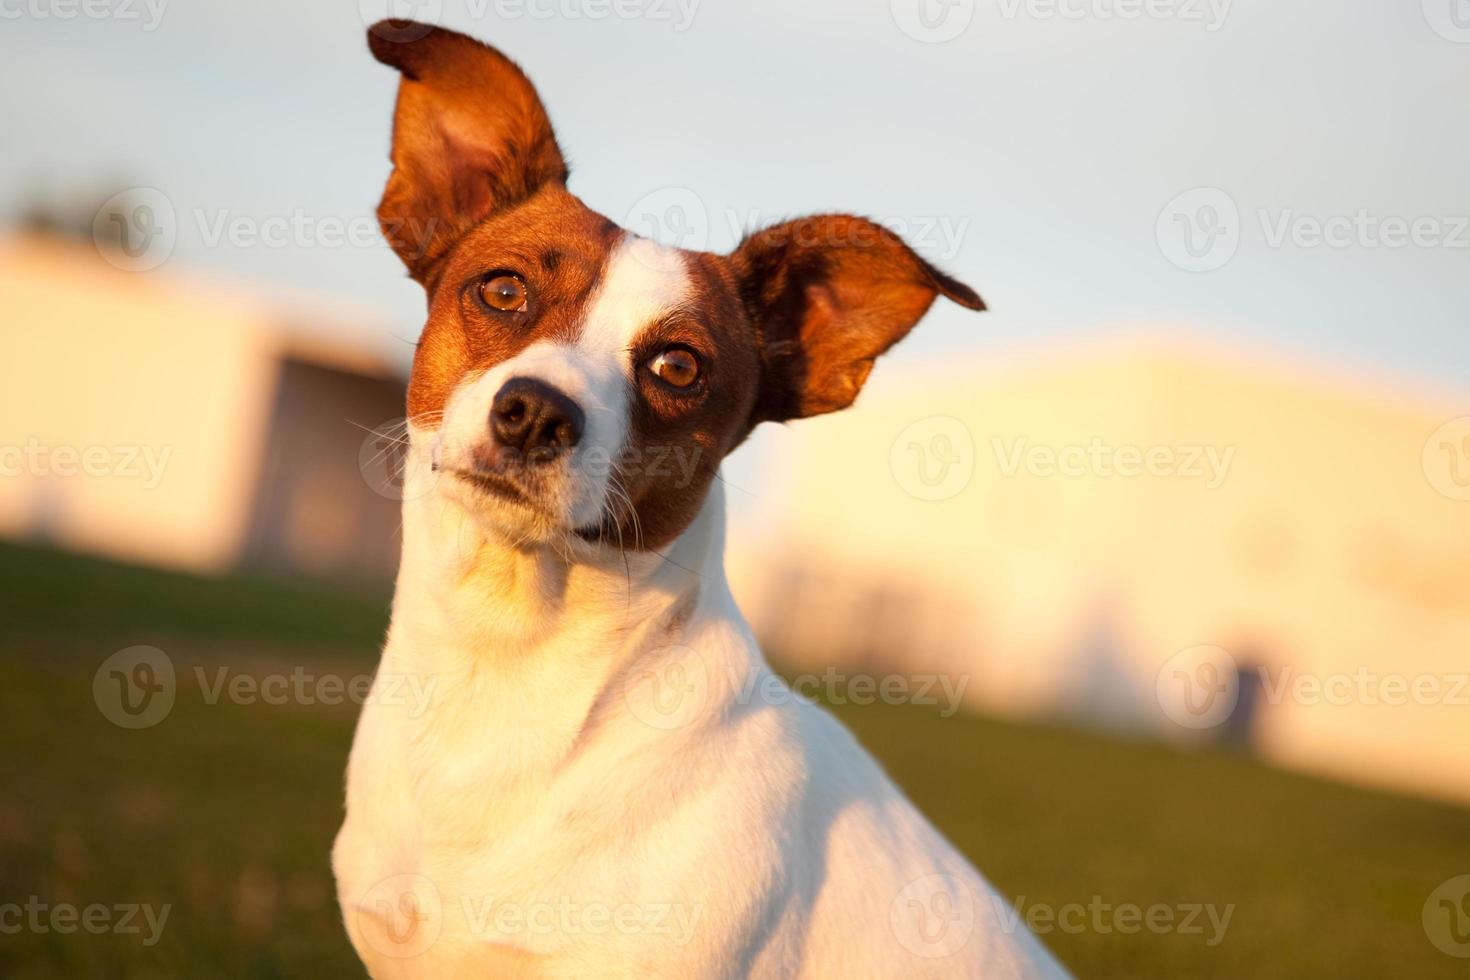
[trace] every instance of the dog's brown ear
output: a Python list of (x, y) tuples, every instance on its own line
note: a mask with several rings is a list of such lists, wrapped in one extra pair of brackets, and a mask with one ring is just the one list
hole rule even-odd
[(499, 52), (462, 34), (409, 21), (385, 20), (370, 27), (367, 40), (374, 57), (402, 72), (395, 111), (391, 158), (394, 165), (377, 212), (385, 236), (416, 279), (428, 286), (440, 261), (455, 241), (486, 216), (527, 198), (548, 182), (566, 183), (567, 169), (546, 113), (532, 84), (514, 63)]
[(806, 217), (747, 236), (732, 257), (742, 298), (755, 327), (762, 354), (762, 386), (752, 423), (812, 416), (845, 408), (855, 400), (876, 358), (909, 332), (940, 294), (974, 311), (986, 308), (974, 290), (935, 269), (888, 229), (865, 219), (843, 215)]

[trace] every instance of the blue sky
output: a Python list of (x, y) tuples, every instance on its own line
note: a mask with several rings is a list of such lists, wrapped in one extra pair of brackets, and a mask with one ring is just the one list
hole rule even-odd
[[(1070, 342), (1074, 337), (1139, 326), (1379, 373), (1401, 385), (1470, 392), (1470, 148), (1463, 101), (1470, 82), (1470, 8), (1468, 0), (1236, 0), (788, 0), (620, 0), (636, 17), (592, 17), (600, 0), (443, 0), (439, 20), (492, 42), (520, 61), (540, 87), (574, 168), (573, 191), (617, 220), (684, 214), (699, 243), (728, 249), (740, 226), (825, 209), (864, 212), (908, 232), (922, 252), (979, 289), (995, 311), (982, 318), (940, 306), (884, 369), (898, 373), (932, 359)], [(107, 16), (62, 18), (79, 0), (0, 0), (6, 151), (0, 158), (0, 210), (12, 215), (27, 196), (86, 203), (133, 184), (159, 188), (175, 208), (179, 240), (165, 267), (346, 299), (380, 313), (363, 337), (404, 354), (421, 320), (422, 296), (384, 246), (304, 240), (283, 247), (210, 240), (209, 228), (226, 221), (366, 222), (384, 180), (394, 74), (366, 55), (362, 28), (389, 0), (229, 4), (166, 0), (154, 30), (144, 0), (93, 0)], [(1218, 268), (1190, 272), (1172, 235), (1211, 215), (1167, 213), (1172, 200), (1196, 187), (1232, 204), (1237, 244)], [(959, 36), (934, 44), (905, 32), (918, 2)], [(1384, 244), (1393, 222), (1419, 223), (1420, 243)], [(1315, 242), (1314, 223), (1345, 235), (1336, 245)]]

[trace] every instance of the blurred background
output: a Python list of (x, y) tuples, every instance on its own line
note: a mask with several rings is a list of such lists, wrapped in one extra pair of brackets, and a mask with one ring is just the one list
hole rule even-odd
[(1470, 965), (1470, 157), (1470, 131), (1454, 113), (1470, 80), (1470, 6), (1463, 0), (1233, 0), (377, 0), (225, 5), (195, 0), (1, 0), (0, 164), (0, 708), (11, 732), (0, 768), (0, 966), (6, 976), (355, 975), (326, 868), (353, 719), (382, 634), (399, 544), (395, 426), (424, 300), (376, 231), (396, 76), (367, 56), (363, 28), (388, 13), (455, 26), (519, 59), (542, 92), (584, 201), (633, 230), (682, 247), (728, 251), (746, 231), (805, 212), (856, 211), (878, 219), (987, 298), (984, 317), (942, 303), (877, 369), (853, 411), (760, 431), (726, 463), (731, 583), (772, 657), (799, 688), (829, 703), (1079, 976), (1463, 976)]

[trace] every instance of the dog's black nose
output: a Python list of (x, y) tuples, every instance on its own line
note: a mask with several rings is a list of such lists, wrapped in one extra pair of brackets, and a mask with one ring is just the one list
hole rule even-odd
[(490, 425), (495, 441), (499, 444), (519, 451), (530, 462), (546, 462), (576, 446), (583, 434), (585, 415), (576, 403), (552, 386), (531, 378), (520, 377), (508, 380), (495, 396), (490, 415)]

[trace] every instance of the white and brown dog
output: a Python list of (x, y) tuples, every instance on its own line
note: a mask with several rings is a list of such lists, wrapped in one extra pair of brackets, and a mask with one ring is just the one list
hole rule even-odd
[[(723, 571), (723, 499), (715, 468), (759, 424), (830, 412), (851, 404), (877, 357), (907, 333), (939, 296), (982, 310), (976, 293), (930, 266), (887, 230), (855, 216), (809, 217), (752, 235), (729, 257), (672, 249), (629, 234), (567, 192), (567, 169), (541, 102), (521, 70), (495, 50), (448, 30), (392, 20), (369, 31), (373, 55), (402, 72), (394, 124), (391, 175), (378, 212), (386, 234), (429, 299), (409, 387), (403, 554), (389, 632), (374, 690), (362, 712), (348, 768), (346, 817), (332, 854), (341, 905), (354, 947), (375, 977), (768, 978), (1030, 977), (1064, 974), (988, 884), (921, 816), (844, 728), (824, 711), (789, 694), (769, 669), (730, 595)], [(426, 709), (390, 696), (405, 677), (433, 693)]]

